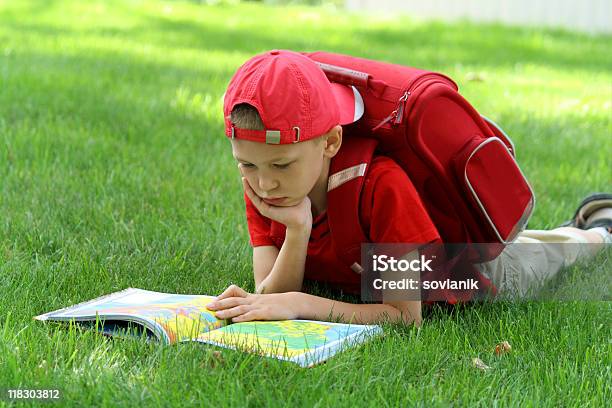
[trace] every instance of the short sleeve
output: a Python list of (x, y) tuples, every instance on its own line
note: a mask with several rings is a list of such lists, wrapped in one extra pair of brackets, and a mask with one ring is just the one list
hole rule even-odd
[(246, 214), (247, 222), (250, 238), (250, 243), (252, 247), (263, 246), (271, 246), (275, 245), (270, 236), (271, 224), (271, 220), (260, 213), (245, 193), (244, 197), (246, 205)]
[(413, 184), (400, 166), (388, 157), (380, 156), (375, 158), (365, 182), (362, 199), (363, 213), (366, 219), (361, 222), (368, 227), (370, 241), (374, 243), (428, 243), (441, 240), (439, 234), (423, 205), (421, 200)]

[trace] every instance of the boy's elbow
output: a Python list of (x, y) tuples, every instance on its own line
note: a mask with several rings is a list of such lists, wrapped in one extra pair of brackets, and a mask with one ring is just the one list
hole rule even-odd
[(422, 317), (420, 314), (416, 315), (412, 314), (408, 314), (404, 312), (400, 312), (401, 314), (401, 319), (400, 321), (404, 324), (408, 326), (413, 325), (417, 327), (420, 327), (422, 323)]
[(257, 285), (257, 281), (255, 284), (255, 293), (258, 294), (264, 294), (266, 289), (265, 281), (258, 284)]
[(422, 323), (422, 309), (420, 301), (399, 301), (395, 302), (389, 302), (388, 304), (396, 309), (397, 309), (399, 316), (398, 320), (407, 325), (413, 324), (417, 327), (420, 327)]

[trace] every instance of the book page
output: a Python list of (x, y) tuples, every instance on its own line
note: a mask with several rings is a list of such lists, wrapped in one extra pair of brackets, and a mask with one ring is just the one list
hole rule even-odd
[(64, 321), (73, 319), (77, 321), (95, 320), (97, 315), (100, 320), (119, 321), (128, 321), (143, 324), (153, 331), (160, 339), (168, 343), (172, 343), (196, 339), (200, 335), (211, 330), (225, 326), (228, 322), (216, 318), (213, 312), (204, 307), (215, 297), (202, 295), (187, 295), (162, 293), (130, 288), (130, 289), (77, 305), (39, 316), (38, 320), (55, 320)]
[(344, 348), (360, 343), (368, 337), (381, 332), (380, 327), (371, 325), (356, 325), (305, 320), (287, 320), (285, 321), (260, 321), (236, 323), (203, 334), (199, 337), (198, 341), (245, 351), (294, 362), (304, 367), (308, 367), (325, 360)]

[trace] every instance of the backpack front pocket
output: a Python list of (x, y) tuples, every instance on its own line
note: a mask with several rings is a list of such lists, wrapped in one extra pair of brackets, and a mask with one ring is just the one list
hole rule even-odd
[(498, 137), (482, 138), (475, 137), (459, 152), (454, 160), (454, 169), (457, 180), (472, 205), (473, 213), (478, 223), (489, 227), (490, 233), (483, 242), (500, 242), (505, 244), (514, 240), (517, 235), (525, 226), (532, 212), (534, 204), (534, 196), (531, 188), (515, 160), (503, 142)]

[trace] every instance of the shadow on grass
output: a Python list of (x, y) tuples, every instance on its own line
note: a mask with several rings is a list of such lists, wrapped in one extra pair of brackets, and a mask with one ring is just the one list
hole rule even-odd
[[(92, 33), (104, 35), (127, 35), (131, 38), (142, 36), (149, 38), (155, 33), (161, 44), (172, 47), (186, 47), (197, 50), (207, 50), (256, 52), (272, 48), (279, 48), (310, 51), (317, 47), (323, 47), (331, 51), (372, 58), (379, 54), (387, 56), (391, 62), (407, 65), (421, 64), (453, 65), (457, 62), (472, 65), (495, 67), (512, 67), (517, 63), (534, 64), (564, 69), (606, 71), (610, 69), (612, 48), (606, 38), (596, 39), (580, 34), (572, 34), (557, 30), (539, 30), (505, 27), (498, 25), (477, 25), (466, 23), (444, 24), (438, 22), (401, 26), (397, 22), (385, 28), (366, 28), (354, 27), (347, 31), (344, 42), (328, 44), (314, 40), (309, 35), (319, 31), (307, 26), (300, 32), (295, 32), (290, 36), (273, 31), (269, 32), (254, 27), (236, 28), (225, 27), (219, 24), (202, 25), (186, 19), (178, 20), (143, 14), (148, 23), (129, 32), (108, 29)], [(329, 34), (338, 34), (332, 28), (328, 28)], [(410, 60), (413, 55), (418, 57), (414, 60)]]
[[(553, 67), (557, 69), (607, 72), (612, 65), (612, 50), (608, 36), (595, 37), (551, 29), (538, 30), (489, 24), (476, 25), (465, 22), (444, 24), (439, 22), (417, 23), (406, 18), (405, 24), (401, 19), (384, 26), (380, 24), (364, 27), (324, 26), (302, 24), (299, 31), (289, 24), (266, 24), (282, 13), (279, 9), (270, 8), (271, 14), (265, 20), (252, 23), (236, 7), (235, 14), (227, 12), (226, 16), (235, 16), (241, 24), (228, 25), (221, 8), (201, 6), (201, 14), (220, 14), (220, 18), (198, 23), (186, 18), (168, 18), (149, 12), (145, 9), (125, 9), (126, 13), (138, 13), (140, 21), (137, 25), (127, 28), (109, 26), (75, 30), (41, 23), (26, 23), (14, 21), (3, 21), (3, 29), (17, 32), (27, 32), (42, 36), (72, 37), (93, 36), (107, 38), (124, 38), (176, 49), (199, 51), (242, 52), (252, 54), (273, 48), (281, 48), (302, 51), (311, 51), (320, 49), (393, 62), (422, 68), (452, 66), (458, 63), (492, 68), (511, 67), (518, 63)], [(284, 30), (290, 30), (292, 35), (284, 35)]]

